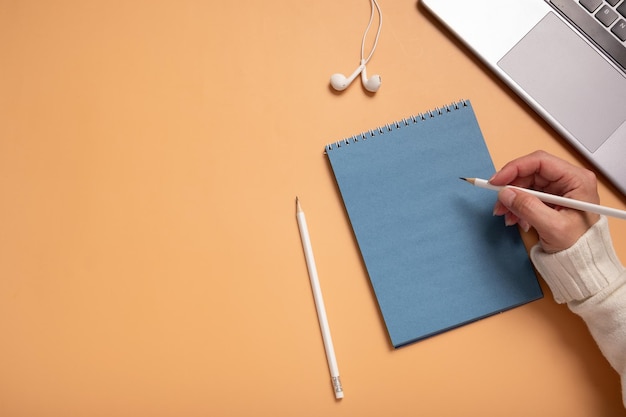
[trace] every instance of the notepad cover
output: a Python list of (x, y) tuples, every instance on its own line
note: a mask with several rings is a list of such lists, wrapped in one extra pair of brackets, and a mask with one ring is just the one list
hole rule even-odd
[(489, 178), (495, 170), (470, 102), (462, 101), (363, 133), (326, 146), (326, 151), (388, 332), (392, 345), (399, 347), (541, 298), (542, 292), (517, 228), (506, 228), (501, 218), (491, 216), (497, 196), (495, 192), (474, 187), (460, 180), (460, 176)]

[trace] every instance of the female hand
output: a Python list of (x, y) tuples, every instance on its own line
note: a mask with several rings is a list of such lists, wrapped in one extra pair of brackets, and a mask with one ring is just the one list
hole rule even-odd
[[(554, 207), (547, 205), (532, 195), (506, 187), (498, 193), (498, 201), (494, 208), (494, 215), (503, 215), (508, 226), (517, 224), (527, 232), (532, 226), (537, 231), (542, 248), (549, 253), (560, 251), (569, 248), (599, 219), (599, 215), (562, 207)], [(490, 183), (497, 186), (512, 185), (597, 204), (599, 200), (596, 177), (594, 173), (586, 169), (576, 166), (543, 151), (537, 151), (508, 163), (490, 179)]]

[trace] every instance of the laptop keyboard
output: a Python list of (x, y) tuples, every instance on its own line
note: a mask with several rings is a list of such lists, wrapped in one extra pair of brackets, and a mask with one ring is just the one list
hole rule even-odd
[(570, 22), (576, 26), (592, 41), (608, 55), (613, 61), (626, 70), (626, 0), (550, 0), (551, 4), (567, 18)]

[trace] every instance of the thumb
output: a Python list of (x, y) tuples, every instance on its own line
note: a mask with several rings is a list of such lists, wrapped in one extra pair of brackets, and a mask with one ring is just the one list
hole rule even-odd
[(540, 234), (544, 231), (548, 231), (550, 227), (558, 218), (558, 213), (554, 210), (546, 205), (536, 197), (522, 191), (504, 187), (499, 193), (498, 196), (499, 201), (517, 217), (525, 221), (531, 226), (535, 228)]

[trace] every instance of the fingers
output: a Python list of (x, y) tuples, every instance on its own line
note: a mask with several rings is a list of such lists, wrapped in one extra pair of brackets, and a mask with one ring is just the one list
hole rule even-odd
[[(527, 231), (531, 225), (540, 233), (549, 229), (557, 220), (558, 216), (558, 212), (546, 205), (537, 198), (527, 193), (509, 188), (504, 188), (499, 192), (498, 199), (502, 206), (508, 210), (516, 218), (516, 223)], [(509, 219), (506, 219), (508, 213), (504, 213), (505, 217), (505, 222), (510, 223), (512, 218), (509, 214)]]
[(508, 163), (489, 180), (493, 185), (505, 185), (509, 184), (539, 190), (558, 195), (567, 195), (572, 192), (583, 193), (595, 193), (596, 183), (591, 177), (593, 173), (554, 156), (543, 151), (537, 151), (516, 159)]
[(536, 175), (541, 175), (543, 161), (550, 158), (550, 155), (541, 151), (537, 151), (525, 156), (513, 160), (508, 163), (489, 180), (493, 185), (503, 185), (512, 184), (524, 187), (530, 186)]
[(508, 163), (489, 180), (494, 185), (515, 185), (520, 187), (538, 190), (553, 194), (595, 203), (599, 203), (599, 196), (597, 190), (597, 180), (595, 175), (592, 171), (573, 165), (566, 161), (543, 151), (538, 151), (516, 159)]
[[(500, 191), (493, 213), (504, 216), (506, 225), (517, 224), (526, 231), (531, 227), (535, 228), (544, 250), (551, 252), (567, 249), (598, 220), (599, 216), (570, 209), (548, 206), (535, 197), (521, 190), (505, 188)], [(490, 179), (490, 183), (497, 186), (512, 185), (599, 204), (596, 175), (587, 169), (573, 165), (566, 161), (543, 151), (537, 151), (516, 159), (508, 163)]]
[(494, 210), (494, 214), (503, 214), (507, 225), (517, 224), (527, 231), (530, 227), (534, 227), (538, 234), (543, 249), (548, 252), (557, 252), (568, 248), (572, 245), (598, 220), (600, 216), (569, 209), (556, 210), (548, 206), (535, 197), (523, 191), (509, 188), (504, 188), (499, 192), (498, 197), (499, 202)]

